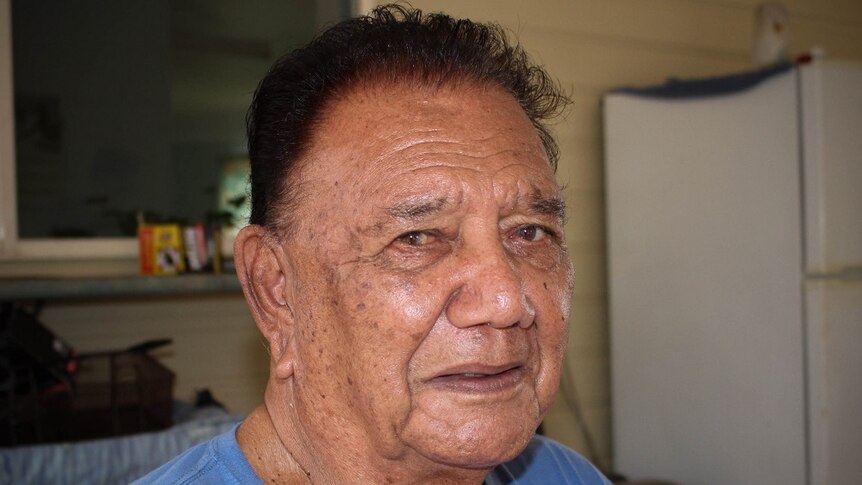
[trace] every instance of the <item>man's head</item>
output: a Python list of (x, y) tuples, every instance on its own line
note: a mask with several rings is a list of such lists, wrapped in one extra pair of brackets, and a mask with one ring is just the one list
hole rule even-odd
[(529, 118), (542, 142), (552, 165), (556, 168), (557, 146), (544, 123), (560, 113), (568, 102), (544, 70), (532, 64), (520, 47), (511, 45), (500, 27), (435, 14), (425, 15), (420, 11), (397, 6), (377, 8), (371, 15), (345, 21), (325, 32), (307, 46), (289, 53), (278, 61), (259, 85), (248, 115), (248, 139), (252, 170), (252, 211), (250, 222), (268, 227), (279, 234), (289, 233), (293, 222), (291, 206), (303, 194), (293, 183), (293, 171), (306, 150), (321, 116), (331, 102), (354, 90), (383, 81), (396, 82), (416, 87), (456, 86), (467, 81), (480, 82), (498, 86), (514, 97)]
[[(499, 31), (444, 17), (421, 18), (418, 13), (404, 13), (404, 20), (384, 9), (375, 20), (351, 21), (342, 33), (326, 33), (314, 48), (334, 56), (344, 55), (320, 44), (333, 37), (354, 51), (381, 50), (353, 67), (340, 85), (321, 87), (317, 75), (310, 82), (329, 94), (313, 102), (304, 100), (308, 126), (272, 129), (287, 101), (269, 99), (285, 60), (262, 82), (252, 113), (251, 145), (264, 132), (274, 133), (282, 148), (252, 151), (253, 172), (270, 174), (277, 182), (256, 180), (253, 191), (266, 184), (271, 193), (253, 201), (269, 205), (237, 239), (236, 254), (238, 272), (257, 323), (270, 344), (272, 374), (266, 396), (266, 405), (284, 444), (305, 467), (328, 463), (361, 470), (377, 480), (465, 473), (482, 473), (520, 453), (550, 405), (557, 388), (567, 333), (572, 274), (563, 236), (563, 202), (553, 174), (550, 140), (532, 108), (495, 77), (479, 75), (449, 58), (464, 49), (471, 65), (490, 55), (494, 65), (518, 66), (517, 92), (544, 92), (542, 99), (554, 96), (546, 79), (501, 40)], [(537, 90), (520, 84), (537, 80), (544, 84)], [(293, 57), (313, 63), (313, 56), (294, 52)], [(497, 48), (476, 54), (476, 43)], [(283, 137), (302, 132), (298, 140)]]

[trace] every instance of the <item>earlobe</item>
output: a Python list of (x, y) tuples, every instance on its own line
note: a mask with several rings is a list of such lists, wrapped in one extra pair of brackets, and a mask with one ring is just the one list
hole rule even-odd
[[(274, 366), (273, 371), (277, 380), (286, 380), (293, 376), (295, 367), (295, 360), (293, 357), (297, 353), (291, 349), (284, 352), (283, 351), (279, 359), (274, 358)], [(295, 344), (295, 340), (290, 339), (285, 343), (288, 347)]]
[(259, 329), (268, 342), (271, 358), (278, 368), (290, 362), (289, 368), (293, 368), (292, 360), (288, 354), (293, 338), (294, 318), (286, 286), (292, 278), (291, 271), (280, 247), (262, 226), (250, 225), (243, 228), (237, 236), (234, 246), (234, 253), (237, 275), (249, 307)]

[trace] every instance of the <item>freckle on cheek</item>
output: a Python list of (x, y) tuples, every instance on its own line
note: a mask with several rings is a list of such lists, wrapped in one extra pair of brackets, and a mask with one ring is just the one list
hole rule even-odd
[(367, 306), (363, 303), (359, 303), (356, 307), (356, 309), (361, 311), (365, 309), (366, 307)]
[(333, 286), (336, 280), (336, 274), (334, 269), (330, 266), (326, 266), (323, 271), (324, 271), (324, 280), (329, 286)]
[(548, 286), (546, 282), (543, 282), (543, 285), (546, 290), (548, 289)]

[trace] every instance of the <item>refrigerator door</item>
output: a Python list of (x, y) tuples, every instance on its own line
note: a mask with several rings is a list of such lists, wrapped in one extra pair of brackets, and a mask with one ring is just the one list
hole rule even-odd
[(856, 485), (862, 476), (862, 352), (859, 347), (862, 342), (862, 278), (829, 279), (811, 279), (806, 284), (807, 337), (809, 364), (809, 401), (811, 452), (811, 485)]
[(849, 268), (862, 268), (862, 184), (862, 137), (859, 132), (862, 125), (862, 64), (843, 62), (818, 62), (800, 69), (801, 83), (802, 145), (804, 156), (804, 174), (806, 253), (806, 271), (812, 275), (845, 271)]
[(605, 97), (605, 122), (613, 441), (615, 470), (635, 479), (656, 478), (688, 485), (768, 484), (805, 484), (806, 472), (802, 266), (797, 89), (797, 75), (790, 70), (739, 94), (682, 100), (660, 100), (616, 93)]

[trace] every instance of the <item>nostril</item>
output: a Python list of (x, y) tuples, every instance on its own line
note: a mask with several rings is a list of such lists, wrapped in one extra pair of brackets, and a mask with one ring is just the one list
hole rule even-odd
[(497, 328), (531, 325), (534, 317), (532, 307), (527, 304), (523, 284), (517, 269), (508, 258), (504, 250), (488, 250), (484, 246), (482, 251), (477, 250), (463, 253), (462, 265), (453, 274), (458, 288), (451, 296), (446, 304), (446, 315), (450, 322), (457, 327), (464, 327), (474, 325), (487, 325)]
[(488, 309), (494, 308), (490, 313), (486, 314), (487, 319), (486, 323), (490, 326), (497, 328), (505, 328), (516, 325), (525, 328), (529, 327), (533, 323), (535, 316), (535, 310), (523, 293), (499, 292), (494, 295), (493, 300), (493, 305), (488, 304)]
[(504, 290), (486, 282), (482, 284), (465, 285), (454, 292), (446, 304), (446, 314), (449, 321), (455, 326), (462, 327), (485, 324), (497, 328), (504, 328), (518, 325), (527, 327), (532, 323), (535, 313), (530, 305), (525, 305), (526, 300), (525, 295)]

